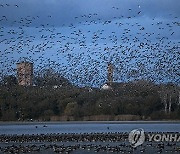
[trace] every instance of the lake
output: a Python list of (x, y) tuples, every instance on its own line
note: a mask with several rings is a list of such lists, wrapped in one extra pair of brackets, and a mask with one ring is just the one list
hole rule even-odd
[(180, 122), (146, 122), (142, 121), (132, 122), (113, 122), (115, 121), (109, 122), (104, 122), (100, 121), (102, 122), (11, 122), (4, 122), (0, 123), (0, 135), (4, 134), (8, 135), (13, 134), (21, 135), (22, 134), (38, 134), (65, 133), (92, 133), (119, 132), (129, 132), (134, 129), (140, 128), (144, 129), (145, 132), (179, 132), (180, 130)]

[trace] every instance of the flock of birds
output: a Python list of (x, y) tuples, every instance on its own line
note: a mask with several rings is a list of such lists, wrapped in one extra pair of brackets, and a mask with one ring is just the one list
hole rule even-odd
[[(22, 57), (26, 57), (30, 59), (34, 62), (35, 73), (49, 67), (53, 68), (74, 83), (83, 86), (99, 86), (106, 81), (107, 63), (111, 62), (114, 66), (114, 81), (119, 81), (123, 82), (135, 79), (146, 79), (158, 82), (165, 82), (169, 81), (179, 83), (179, 52), (179, 25), (180, 27), (179, 18), (170, 13), (167, 21), (156, 17), (147, 20), (143, 10), (143, 6), (137, 5), (137, 9), (127, 8), (128, 13), (116, 16), (106, 20), (100, 17), (96, 12), (74, 17), (73, 22), (69, 24), (63, 24), (58, 27), (52, 24), (56, 17), (52, 15), (47, 15), (46, 19), (41, 23), (41, 16), (37, 14), (37, 16), (30, 16), (18, 17), (13, 21), (5, 14), (0, 15), (0, 75), (16, 73), (16, 62)], [(9, 10), (13, 7), (20, 10), (22, 6), (15, 4), (5, 4), (0, 4), (0, 9), (5, 9)], [(114, 11), (122, 11), (117, 7), (112, 5), (111, 10)], [(7, 24), (10, 26), (1, 26)]]
[(108, 133), (94, 133), (74, 134), (76, 133), (68, 134), (41, 134), (25, 135), (27, 134), (19, 135), (0, 135), (0, 151), (4, 153), (47, 153), (88, 153), (98, 153), (96, 152), (103, 153), (159, 153), (179, 153), (180, 151), (178, 142), (156, 142), (152, 141), (150, 142), (146, 142), (141, 145), (137, 147), (133, 148), (128, 141), (128, 133), (126, 132), (122, 133), (118, 132), (110, 132)]

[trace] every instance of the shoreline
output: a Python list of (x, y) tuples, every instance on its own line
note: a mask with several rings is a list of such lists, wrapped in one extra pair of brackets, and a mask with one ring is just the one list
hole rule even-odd
[(16, 125), (21, 124), (21, 125), (24, 124), (26, 125), (31, 124), (99, 124), (97, 123), (104, 124), (139, 124), (137, 123), (142, 124), (169, 124), (167, 123), (174, 124), (172, 123), (176, 124), (180, 124), (180, 120), (165, 120), (163, 121), (31, 121), (33, 122), (29, 121), (0, 121), (0, 125), (3, 124), (11, 125), (14, 124), (18, 124)]

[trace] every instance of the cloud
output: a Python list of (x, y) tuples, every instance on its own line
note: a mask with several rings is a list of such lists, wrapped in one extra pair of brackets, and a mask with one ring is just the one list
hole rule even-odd
[[(31, 25), (32, 27), (38, 23), (44, 23), (44, 21), (48, 21), (52, 24), (56, 26), (60, 26), (63, 24), (75, 23), (80, 21), (84, 22), (89, 19), (86, 17), (81, 17), (84, 15), (93, 14), (97, 14), (97, 16), (91, 16), (90, 20), (95, 20), (102, 19), (100, 20), (114, 19), (114, 17), (118, 17), (123, 16), (127, 17), (128, 16), (137, 17), (137, 12), (141, 11), (142, 13), (138, 16), (142, 15), (152, 17), (170, 18), (169, 14), (172, 14), (174, 16), (180, 16), (180, 0), (117, 0), (60, 0), (28, 0), (24, 1), (16, 0), (8, 0), (5, 2), (0, 0), (0, 4), (11, 4), (7, 7), (0, 8), (0, 14), (7, 16), (8, 22), (3, 20), (0, 24), (9, 26), (14, 21), (27, 16), (35, 17), (39, 16), (40, 17), (37, 22), (33, 22)], [(17, 4), (19, 7), (17, 8), (13, 6)], [(79, 17), (78, 20), (75, 20), (75, 17)], [(51, 16), (51, 18), (47, 18), (47, 16)]]

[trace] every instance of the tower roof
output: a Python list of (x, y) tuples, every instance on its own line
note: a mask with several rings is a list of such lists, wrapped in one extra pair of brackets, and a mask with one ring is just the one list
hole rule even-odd
[(16, 64), (27, 63), (33, 64), (32, 60), (30, 60), (30, 59), (26, 57), (23, 57), (19, 59)]

